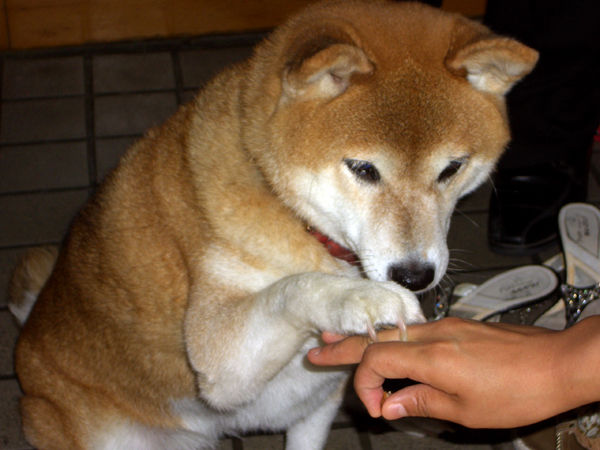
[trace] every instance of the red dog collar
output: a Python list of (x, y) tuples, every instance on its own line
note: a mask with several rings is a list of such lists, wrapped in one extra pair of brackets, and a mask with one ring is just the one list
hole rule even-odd
[(359, 265), (360, 261), (357, 255), (349, 249), (341, 245), (320, 232), (312, 227), (308, 227), (307, 231), (317, 238), (317, 240), (323, 244), (331, 255), (337, 258), (345, 261), (353, 265)]

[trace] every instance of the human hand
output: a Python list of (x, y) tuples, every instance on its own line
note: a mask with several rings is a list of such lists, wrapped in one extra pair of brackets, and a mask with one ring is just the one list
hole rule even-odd
[[(584, 364), (585, 359), (574, 357), (574, 344), (592, 334), (598, 345), (598, 332), (589, 326), (585, 329), (581, 326), (585, 321), (566, 331), (556, 332), (541, 328), (502, 324), (489, 324), (450, 318), (436, 322), (408, 326), (408, 342), (398, 342), (398, 330), (386, 330), (378, 334), (378, 343), (370, 344), (367, 338), (358, 336), (350, 338), (324, 333), (325, 347), (308, 352), (308, 360), (317, 365), (335, 365), (359, 363), (354, 380), (355, 390), (371, 415), (392, 420), (407, 416), (432, 417), (451, 421), (475, 428), (506, 428), (530, 424), (594, 400), (577, 385), (584, 382), (585, 392), (590, 389), (587, 373), (596, 370)], [(382, 385), (385, 379), (409, 378), (419, 383), (399, 390), (385, 400)]]

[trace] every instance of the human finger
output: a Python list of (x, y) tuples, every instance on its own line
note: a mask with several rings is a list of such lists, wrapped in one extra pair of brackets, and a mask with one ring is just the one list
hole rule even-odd
[(307, 356), (310, 362), (317, 365), (328, 366), (355, 364), (361, 361), (364, 350), (369, 344), (369, 338), (362, 336), (353, 336), (327, 345), (323, 347), (315, 348), (308, 351)]
[(425, 343), (437, 341), (445, 341), (449, 339), (461, 339), (470, 338), (475, 335), (479, 336), (483, 333), (498, 332), (506, 331), (516, 333), (525, 336), (532, 336), (537, 334), (550, 333), (555, 332), (542, 327), (503, 323), (483, 322), (451, 317), (448, 317), (437, 321), (411, 325), (407, 326), (407, 340), (411, 342), (420, 342)]
[[(373, 343), (370, 337), (362, 336), (356, 336), (348, 337), (327, 331), (322, 333), (322, 338), (326, 345), (324, 347), (311, 349), (308, 353), (308, 359), (313, 363), (319, 365), (336, 365), (355, 364), (359, 362), (365, 349), (369, 344)], [(379, 330), (376, 335), (377, 342), (396, 341), (403, 340), (405, 331), (397, 328)]]
[(456, 421), (459, 416), (460, 410), (457, 397), (453, 395), (426, 384), (415, 384), (404, 388), (394, 393), (388, 398), (385, 401), (381, 407), (381, 415), (388, 420), (396, 420), (405, 417), (422, 417)]
[(357, 394), (365, 406), (372, 417), (379, 417), (381, 414), (381, 407), (384, 396), (383, 384), (386, 379), (395, 379), (410, 378), (411, 371), (405, 363), (405, 356), (409, 356), (413, 353), (411, 349), (414, 345), (410, 343), (396, 342), (381, 342), (368, 347), (364, 353), (361, 362), (357, 368), (354, 379), (354, 387)]
[(344, 339), (349, 336), (340, 334), (324, 331), (321, 335), (322, 340), (327, 344), (338, 342)]

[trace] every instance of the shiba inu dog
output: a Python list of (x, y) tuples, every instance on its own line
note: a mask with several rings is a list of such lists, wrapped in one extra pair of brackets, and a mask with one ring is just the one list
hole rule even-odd
[(452, 211), (458, 198), (476, 188), (488, 174), (510, 137), (503, 95), (534, 66), (538, 53), (510, 39), (496, 36), (485, 27), (455, 15), (414, 3), (339, 1), (315, 5), (294, 16), (257, 47), (250, 60), (224, 71), (163, 126), (151, 130), (127, 152), (120, 164), (76, 218), (58, 256), (32, 254), (14, 274), (12, 308), (24, 322), (16, 351), (16, 368), (24, 393), (21, 404), (25, 435), (34, 446), (45, 449), (88, 448), (202, 448), (214, 446), (221, 435), (252, 430), (285, 430), (288, 449), (322, 448), (342, 396), (348, 371), (315, 369), (304, 359), (307, 349), (316, 345), (320, 330), (359, 335), (381, 325), (424, 320), (415, 293), (433, 287), (444, 274), (448, 260), (446, 236)]

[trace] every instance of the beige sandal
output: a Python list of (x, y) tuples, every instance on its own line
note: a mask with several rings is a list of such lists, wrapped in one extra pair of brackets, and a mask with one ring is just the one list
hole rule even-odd
[[(593, 301), (600, 298), (600, 210), (591, 205), (582, 203), (572, 203), (563, 207), (559, 214), (559, 227), (564, 254), (565, 282), (561, 287), (564, 299), (537, 321), (536, 325), (557, 329), (569, 327), (585, 316), (600, 314), (600, 301)], [(596, 403), (577, 409), (575, 419), (560, 423), (549, 429), (543, 429), (538, 432), (514, 441), (515, 449), (528, 449), (533, 450), (551, 448), (567, 450), (585, 449), (600, 450), (600, 404)]]
[(565, 272), (565, 282), (561, 287), (564, 302), (559, 302), (536, 322), (536, 325), (554, 329), (561, 329), (571, 326), (581, 318), (600, 313), (600, 302), (593, 301), (600, 298), (600, 211), (592, 205), (583, 203), (572, 203), (563, 207), (559, 214), (559, 228), (563, 249)]

